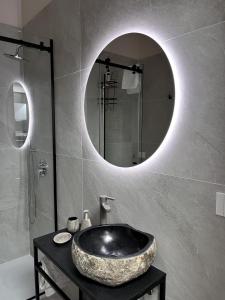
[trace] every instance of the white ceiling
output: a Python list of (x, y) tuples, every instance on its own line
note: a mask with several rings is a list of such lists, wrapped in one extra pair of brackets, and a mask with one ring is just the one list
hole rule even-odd
[(119, 37), (111, 42), (104, 50), (108, 52), (109, 52), (127, 57), (129, 57), (133, 59), (140, 60), (157, 54), (161, 52), (162, 50), (161, 48), (154, 40), (147, 36), (143, 34), (137, 33), (130, 33)]

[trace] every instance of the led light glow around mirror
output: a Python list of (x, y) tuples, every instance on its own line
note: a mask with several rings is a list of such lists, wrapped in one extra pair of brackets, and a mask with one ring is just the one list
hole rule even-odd
[[(124, 29), (122, 30), (115, 28), (114, 32), (109, 32), (108, 35), (102, 36), (98, 43), (96, 43), (96, 47), (89, 57), (88, 64), (92, 67), (86, 67), (83, 71), (82, 98), (82, 125), (84, 129), (83, 134), (83, 142), (85, 151), (91, 154), (87, 155), (92, 158), (107, 170), (119, 174), (135, 174), (139, 171), (143, 171), (150, 168), (150, 170), (156, 168), (163, 161), (167, 160), (168, 155), (171, 155), (176, 144), (176, 138), (178, 134), (179, 126), (183, 117), (182, 112), (184, 109), (182, 100), (183, 88), (182, 81), (183, 83), (185, 70), (182, 69), (182, 64), (179, 60), (179, 56), (175, 48), (161, 37), (161, 33), (149, 30), (146, 26), (133, 26), (131, 31), (129, 24), (124, 24)], [(85, 117), (85, 109), (84, 105), (85, 99), (85, 88), (91, 70), (96, 58), (101, 52), (111, 41), (124, 34), (130, 33), (132, 32), (142, 33), (149, 36), (155, 40), (165, 52), (167, 56), (173, 71), (175, 90), (175, 102), (174, 111), (170, 126), (166, 136), (159, 148), (149, 159), (134, 167), (128, 168), (118, 167), (111, 164), (106, 161), (98, 154), (89, 137)]]
[[(84, 122), (89, 134), (88, 139), (91, 140), (94, 147), (108, 162), (120, 167), (128, 167), (148, 161), (148, 157), (153, 157), (159, 150), (163, 144), (169, 128), (171, 126), (174, 106), (175, 90), (174, 74), (171, 69), (171, 65), (162, 47), (151, 38), (142, 33), (129, 33), (121, 36), (108, 44), (98, 57), (98, 61), (93, 64), (92, 70), (89, 74), (89, 78), (86, 88), (86, 101), (83, 106), (86, 106), (86, 120)], [(130, 64), (135, 65), (135, 62), (144, 64), (143, 75), (146, 75), (142, 81), (141, 89), (136, 92), (131, 94), (123, 85), (125, 72), (127, 72), (134, 77), (141, 75), (136, 72), (130, 71), (124, 71)], [(116, 82), (117, 86), (121, 83), (120, 89), (116, 86), (118, 90), (118, 107), (111, 117), (107, 111), (114, 110), (114, 99), (117, 100), (115, 96), (115, 86), (114, 93), (110, 93), (110, 89), (106, 89), (110, 82)], [(105, 59), (110, 56), (112, 62), (120, 66), (109, 65), (105, 63)], [(115, 122), (115, 117), (121, 116), (122, 109), (122, 117), (116, 121), (121, 124), (119, 129), (122, 133), (117, 130), (118, 125)], [(141, 45), (143, 46), (135, 52), (130, 50), (133, 42), (133, 47)], [(119, 136), (125, 134), (124, 140), (118, 141), (120, 137), (117, 140), (117, 131)], [(105, 66), (99, 72), (96, 66), (97, 64)], [(100, 77), (96, 81), (97, 73), (100, 72)], [(99, 84), (101, 81), (101, 88), (96, 88)], [(147, 89), (150, 81), (151, 89)], [(124, 146), (129, 148), (121, 150)], [(132, 124), (129, 124), (129, 120), (132, 120)], [(127, 126), (124, 132), (124, 124)], [(118, 78), (112, 80), (113, 76)], [(126, 107), (124, 109), (124, 103), (126, 103)], [(113, 98), (113, 104), (110, 102)], [(110, 78), (107, 79), (108, 73)], [(126, 134), (129, 139), (127, 141)], [(130, 43), (129, 47), (126, 46)]]

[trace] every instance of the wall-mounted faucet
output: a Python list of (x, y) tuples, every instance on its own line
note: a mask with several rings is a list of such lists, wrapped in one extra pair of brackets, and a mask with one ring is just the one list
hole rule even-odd
[(38, 175), (41, 177), (43, 177), (47, 175), (48, 173), (48, 165), (47, 161), (43, 160), (40, 160), (38, 167)]
[(101, 226), (103, 224), (107, 224), (107, 214), (111, 211), (111, 207), (109, 203), (108, 204), (108, 200), (115, 200), (115, 198), (110, 197), (103, 195), (99, 197), (100, 205), (100, 222)]

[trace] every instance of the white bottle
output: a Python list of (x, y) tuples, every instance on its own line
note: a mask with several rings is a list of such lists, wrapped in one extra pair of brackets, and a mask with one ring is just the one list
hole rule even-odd
[(80, 230), (84, 230), (84, 229), (92, 226), (91, 221), (89, 216), (89, 212), (88, 210), (84, 210), (83, 213), (83, 219), (81, 223), (81, 227)]

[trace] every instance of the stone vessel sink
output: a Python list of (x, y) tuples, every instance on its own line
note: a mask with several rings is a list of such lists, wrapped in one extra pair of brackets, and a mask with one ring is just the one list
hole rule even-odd
[(137, 230), (126, 224), (111, 224), (107, 225), (93, 226), (86, 229), (75, 234), (72, 243), (72, 258), (75, 265), (81, 274), (103, 284), (110, 286), (117, 286), (136, 278), (146, 272), (152, 263), (156, 253), (156, 244), (154, 236)]

